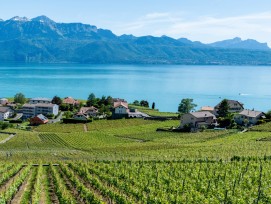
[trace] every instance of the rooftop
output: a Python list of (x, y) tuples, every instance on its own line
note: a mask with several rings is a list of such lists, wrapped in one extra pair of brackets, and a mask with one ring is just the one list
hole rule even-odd
[(201, 111), (199, 112), (191, 112), (190, 114), (197, 118), (211, 117), (215, 117), (216, 116), (208, 111)]
[(263, 113), (264, 112), (259, 111), (249, 110), (244, 110), (242, 111), (238, 114), (243, 115), (249, 117), (256, 117)]
[(52, 99), (40, 97), (35, 97), (37, 98), (32, 98), (29, 100), (36, 101), (42, 101), (40, 100), (45, 101), (52, 101)]

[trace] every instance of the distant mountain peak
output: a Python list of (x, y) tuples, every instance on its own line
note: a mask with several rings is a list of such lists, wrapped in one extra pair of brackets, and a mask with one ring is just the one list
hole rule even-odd
[(23, 22), (32, 21), (26, 17), (22, 17), (16, 16), (8, 20), (13, 21), (18, 21)]
[(46, 16), (44, 15), (42, 15), (31, 19), (32, 21), (36, 21), (44, 23), (55, 23), (55, 22)]
[(261, 43), (253, 39), (242, 40), (240, 37), (234, 37), (236, 38), (220, 41), (209, 44), (209, 46), (222, 48), (233, 49), (241, 49), (258, 50), (270, 50), (270, 49), (267, 44), (268, 43)]

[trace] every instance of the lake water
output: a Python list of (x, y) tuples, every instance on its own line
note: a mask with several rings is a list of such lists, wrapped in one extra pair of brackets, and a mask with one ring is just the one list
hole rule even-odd
[(271, 109), (271, 67), (257, 66), (192, 66), (170, 65), (153, 65), (149, 66), (143, 65), (78, 65), (70, 64), (68, 65), (0, 65), (0, 97), (12, 97), (18, 92), (22, 92), (28, 97), (53, 97), (55, 94), (61, 97), (70, 96), (77, 98), (86, 99), (90, 93), (94, 92), (97, 97), (110, 95), (114, 97), (124, 98), (130, 102), (143, 99), (156, 103), (156, 107), (162, 111), (171, 111), (176, 112), (178, 105), (182, 98), (193, 98), (198, 107), (209, 105), (214, 106), (223, 98), (239, 100), (245, 104), (245, 108), (253, 108), (264, 111)]

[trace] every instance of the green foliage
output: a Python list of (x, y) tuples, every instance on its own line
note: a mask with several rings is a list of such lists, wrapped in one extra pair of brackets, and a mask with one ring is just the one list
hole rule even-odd
[(91, 93), (88, 97), (87, 102), (87, 106), (93, 106), (97, 107), (98, 105), (98, 101), (94, 93)]
[(217, 114), (218, 112), (219, 117), (227, 117), (229, 113), (229, 105), (227, 101), (227, 99), (223, 99), (220, 104), (218, 108)]
[(145, 100), (141, 100), (140, 102), (140, 106), (147, 107), (148, 109), (149, 105), (149, 102)]
[(71, 111), (68, 111), (64, 112), (63, 116), (68, 119), (72, 118), (73, 117), (73, 113)]
[(54, 96), (52, 100), (53, 105), (54, 104), (61, 105), (62, 103), (62, 99), (60, 97), (56, 96)]
[(152, 109), (155, 109), (155, 102), (153, 102), (152, 105)]
[(147, 107), (137, 106), (129, 104), (129, 107), (135, 109), (136, 109), (141, 112), (145, 113), (151, 116), (155, 116), (170, 117), (178, 117), (178, 114), (177, 113), (169, 112), (161, 112), (157, 109), (151, 109)]
[(13, 125), (7, 122), (1, 121), (0, 122), (0, 130), (5, 130), (5, 129), (13, 127)]
[(140, 106), (140, 102), (137, 100), (136, 99), (133, 103), (133, 105), (138, 106)]
[(24, 104), (26, 102), (26, 98), (25, 98), (24, 94), (20, 93), (17, 93), (14, 97), (14, 101), (15, 103)]
[(196, 109), (194, 108), (198, 106), (197, 105), (193, 103), (193, 99), (187, 98), (183, 99), (182, 98), (181, 102), (178, 107), (178, 112), (181, 113), (188, 113), (194, 110)]

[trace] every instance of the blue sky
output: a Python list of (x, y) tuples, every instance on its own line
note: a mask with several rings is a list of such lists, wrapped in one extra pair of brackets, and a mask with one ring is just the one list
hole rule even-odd
[(271, 45), (271, 0), (166, 0), (139, 0), (135, 1), (123, 0), (96, 0), (98, 1), (85, 0), (1, 0), (0, 5), (0, 18), (6, 20), (14, 16), (24, 16), (31, 18), (41, 15), (45, 15), (58, 22), (81, 22), (112, 30), (116, 34), (132, 34), (137, 36), (148, 35), (152, 35), (156, 36), (167, 35), (175, 38), (186, 37), (192, 40), (198, 40), (206, 43), (231, 38), (238, 36), (244, 39), (252, 38), (262, 42), (268, 42), (269, 46)]

